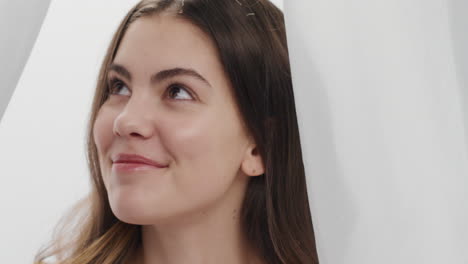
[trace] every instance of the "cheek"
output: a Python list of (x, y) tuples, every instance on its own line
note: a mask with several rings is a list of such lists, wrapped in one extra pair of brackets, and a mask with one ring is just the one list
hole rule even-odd
[(207, 116), (186, 122), (184, 125), (178, 124), (168, 125), (167, 128), (173, 128), (165, 131), (166, 138), (163, 139), (167, 147), (171, 150), (176, 162), (176, 168), (174, 180), (179, 194), (183, 196), (185, 200), (189, 201), (212, 200), (221, 195), (229, 188), (237, 174), (241, 162), (242, 154), (242, 149), (244, 142), (240, 132), (240, 126), (237, 119), (227, 114), (223, 117), (214, 115)]
[[(103, 156), (105, 152), (106, 154), (112, 142), (113, 134), (113, 122), (114, 118), (112, 114), (104, 108), (100, 108), (102, 109), (99, 111), (93, 127), (93, 137), (97, 148), (99, 160), (102, 169), (106, 169), (104, 162), (108, 160), (108, 157)], [(107, 172), (103, 176), (108, 174)]]

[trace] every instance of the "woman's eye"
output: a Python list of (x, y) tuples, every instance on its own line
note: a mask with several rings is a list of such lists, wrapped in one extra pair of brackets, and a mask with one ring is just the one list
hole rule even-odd
[[(118, 93), (122, 88), (126, 88), (127, 91), (129, 91), (128, 87), (122, 81), (118, 79), (112, 79), (109, 83), (109, 94), (113, 95)], [(128, 95), (131, 93), (127, 92), (129, 93), (123, 94), (123, 95)], [(118, 94), (121, 95), (122, 95), (122, 94)]]
[[(187, 88), (186, 89), (183, 85), (177, 84), (172, 84), (168, 87), (167, 91), (168, 95), (171, 99), (178, 100), (193, 100), (193, 98)], [(109, 81), (109, 94), (112, 95), (122, 95), (126, 96), (130, 95), (130, 90), (124, 82), (116, 78), (114, 78)], [(123, 92), (122, 90), (127, 90), (127, 92)]]
[(176, 99), (177, 100), (192, 100), (193, 98), (186, 88), (185, 88), (181, 85), (177, 84), (173, 84), (169, 86), (168, 91), (168, 96), (173, 99), (174, 99), (176, 98), (173, 96), (179, 95), (179, 99)]

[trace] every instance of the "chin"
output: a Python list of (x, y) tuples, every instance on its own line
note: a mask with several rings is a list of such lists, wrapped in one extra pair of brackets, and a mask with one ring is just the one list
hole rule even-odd
[(139, 225), (147, 225), (152, 224), (155, 222), (155, 218), (147, 213), (148, 210), (139, 210), (138, 208), (134, 207), (128, 208), (124, 206), (115, 206), (113, 207), (111, 206), (112, 211), (116, 217), (118, 219), (123, 222), (130, 224)]
[(144, 198), (138, 195), (124, 195), (121, 193), (115, 193), (109, 197), (109, 203), (112, 211), (116, 218), (123, 222), (130, 224), (141, 225), (151, 224), (154, 220), (154, 215), (151, 214), (151, 210), (147, 210), (152, 206), (148, 206)]

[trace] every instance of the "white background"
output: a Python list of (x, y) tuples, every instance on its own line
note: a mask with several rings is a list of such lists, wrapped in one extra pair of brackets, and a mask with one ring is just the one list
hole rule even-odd
[[(31, 263), (36, 250), (49, 239), (53, 228), (59, 219), (77, 200), (85, 195), (89, 189), (88, 174), (85, 155), (85, 129), (99, 68), (111, 36), (126, 13), (137, 1), (129, 0), (85, 0), (79, 1), (61, 0), (52, 2), (35, 45), (0, 125), (0, 173), (2, 182), (0, 186), (0, 263)], [(13, 68), (10, 72), (2, 73), (2, 76), (11, 76)], [(282, 6), (282, 0), (272, 1)], [(21, 6), (10, 2), (10, 7)], [(6, 22), (0, 16), (0, 24)], [(13, 9), (9, 12), (21, 12)]]

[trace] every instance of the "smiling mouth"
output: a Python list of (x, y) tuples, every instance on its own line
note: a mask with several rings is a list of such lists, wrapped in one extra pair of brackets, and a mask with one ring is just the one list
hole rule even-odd
[(113, 164), (118, 163), (137, 164), (141, 164), (148, 165), (156, 167), (161, 168), (167, 167), (158, 162), (144, 156), (136, 154), (135, 154), (120, 153), (113, 157), (112, 158)]

